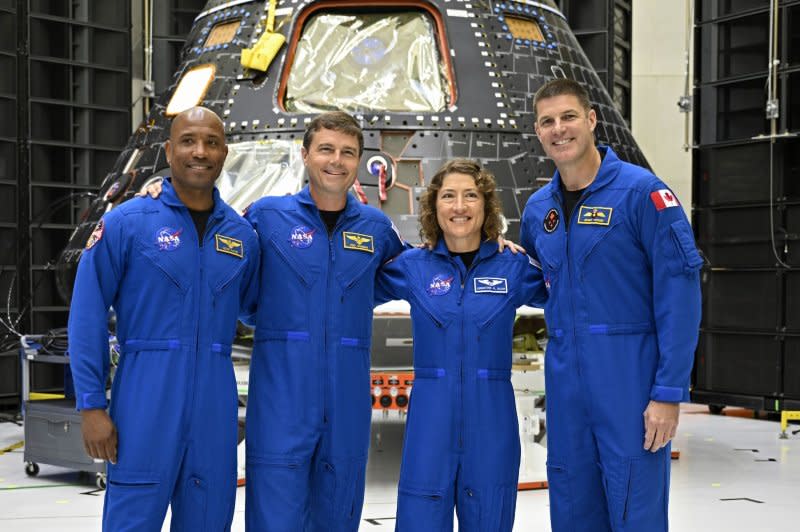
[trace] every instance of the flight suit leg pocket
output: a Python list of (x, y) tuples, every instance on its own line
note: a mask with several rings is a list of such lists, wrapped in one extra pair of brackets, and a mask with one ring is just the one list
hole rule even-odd
[(316, 465), (312, 480), (311, 493), (311, 509), (312, 519), (315, 525), (325, 522), (332, 526), (336, 521), (336, 504), (337, 495), (336, 491), (337, 485), (337, 471), (335, 465), (325, 460), (319, 460)]
[(603, 486), (605, 492), (610, 520), (614, 530), (621, 530), (627, 520), (628, 508), (630, 497), (632, 479), (631, 478), (632, 465), (633, 459), (621, 457), (613, 459), (605, 459), (603, 463), (598, 464), (602, 472)]
[(547, 466), (547, 471), (549, 498), (550, 506), (551, 526), (554, 531), (569, 531), (574, 529), (572, 490), (568, 469), (562, 464), (548, 461)]
[(312, 492), (309, 485), (309, 463), (290, 456), (261, 456), (249, 453), (246, 458), (246, 520), (248, 529), (261, 530), (269, 523), (277, 530), (301, 530), (307, 501), (307, 494)]
[(444, 517), (445, 512), (452, 514), (452, 504), (446, 504), (443, 490), (423, 489), (407, 486), (399, 485), (398, 493), (396, 532), (414, 532), (420, 530), (447, 530), (440, 525), (447, 521)]
[(312, 489), (312, 530), (357, 531), (362, 509), (365, 483), (365, 460), (341, 460), (336, 462), (320, 459), (315, 467)]
[[(173, 530), (181, 530), (203, 532), (206, 528), (206, 524), (209, 520), (207, 515), (208, 511), (208, 485), (204, 480), (195, 476), (191, 476), (186, 482), (183, 488), (183, 515), (173, 517)], [(179, 523), (181, 528), (176, 528)]]
[(147, 530), (160, 528), (165, 515), (169, 501), (169, 495), (156, 475), (151, 473), (117, 470), (114, 466), (110, 466), (107, 482), (104, 516), (104, 530), (138, 529)]
[(609, 509), (614, 530), (619, 532), (646, 530), (656, 532), (667, 532), (667, 510), (668, 472), (670, 457), (669, 448), (657, 452), (629, 458), (621, 458), (619, 466), (606, 467), (609, 471)]
[(514, 484), (496, 486), (492, 491), (492, 497), (487, 501), (485, 497), (482, 502), (481, 513), (483, 518), (479, 528), (475, 530), (490, 530), (500, 532), (511, 532), (513, 527), (516, 505), (518, 485)]
[(365, 486), (366, 466), (364, 462), (357, 462), (352, 465), (349, 475), (348, 489), (343, 490), (343, 499), (340, 507), (344, 521), (353, 524), (357, 530), (361, 514), (363, 505)]
[(478, 532), (483, 530), (481, 506), (481, 502), (484, 498), (482, 493), (477, 489), (470, 487), (464, 487), (458, 490), (457, 501), (457, 514), (459, 522), (459, 530), (465, 532)]

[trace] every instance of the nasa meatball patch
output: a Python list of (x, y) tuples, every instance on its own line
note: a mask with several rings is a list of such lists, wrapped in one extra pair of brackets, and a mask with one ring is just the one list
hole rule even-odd
[(161, 251), (173, 251), (179, 247), (181, 243), (181, 239), (180, 237), (183, 231), (183, 227), (177, 230), (166, 226), (157, 230), (155, 238), (157, 247)]
[(450, 291), (454, 277), (453, 275), (443, 274), (437, 274), (432, 279), (426, 288), (427, 293), (431, 296), (441, 296), (446, 294)]
[(306, 249), (312, 245), (316, 229), (312, 229), (304, 225), (300, 225), (293, 228), (290, 233), (288, 240), (293, 247), (300, 249)]

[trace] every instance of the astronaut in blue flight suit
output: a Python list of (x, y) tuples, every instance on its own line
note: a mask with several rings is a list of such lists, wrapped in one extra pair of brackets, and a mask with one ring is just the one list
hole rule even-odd
[(453, 506), (458, 513), (459, 531), (511, 532), (514, 520), (520, 457), (519, 435), (511, 376), (513, 326), (517, 307), (524, 304), (542, 306), (547, 296), (540, 268), (524, 254), (501, 253), (496, 244), (502, 225), (493, 176), (471, 160), (453, 160), (442, 167), (433, 178), (421, 201), (421, 235), (434, 247), (409, 250), (385, 265), (380, 271), (376, 295), (379, 300), (404, 299), (410, 302), (413, 332), (415, 379), (405, 434), (399, 486), (396, 531), (453, 531)]
[(364, 139), (358, 123), (346, 113), (336, 112), (319, 115), (308, 125), (303, 142), (302, 154), (309, 179), (308, 186), (293, 196), (261, 198), (248, 208), (245, 216), (257, 231), (262, 251), (261, 285), (250, 374), (247, 415), (246, 502), (246, 527), (253, 532), (357, 531), (361, 514), (371, 419), (369, 356), (376, 269), (405, 248), (390, 220), (376, 208), (360, 204), (348, 191), (355, 180)]
[[(221, 120), (208, 109), (196, 107), (175, 116), (165, 148), (171, 172), (159, 199), (134, 198), (104, 215), (86, 244), (78, 269), (69, 319), (69, 353), (85, 446), (90, 456), (109, 461), (103, 520), (104, 531), (160, 531), (168, 505), (172, 506), (171, 530), (229, 530), (235, 504), (238, 397), (230, 355), (239, 311), (253, 307), (258, 291), (259, 246), (253, 228), (221, 200), (214, 186), (227, 153)], [(109, 373), (107, 311), (112, 305), (117, 315), (117, 335), (122, 351), (113, 383), (108, 415), (105, 389)]]
[(584, 88), (573, 80), (557, 79), (543, 86), (534, 98), (536, 132), (545, 151), (558, 167), (553, 180), (530, 198), (523, 213), (521, 243), (541, 264), (549, 291), (545, 312), (549, 338), (545, 361), (548, 433), (548, 474), (552, 531), (623, 531), (654, 532), (667, 530), (670, 456), (670, 442), (677, 428), (680, 402), (689, 400), (688, 387), (700, 322), (699, 256), (689, 223), (677, 199), (661, 180), (644, 168), (620, 161), (610, 147), (595, 147), (593, 133), (597, 118)]

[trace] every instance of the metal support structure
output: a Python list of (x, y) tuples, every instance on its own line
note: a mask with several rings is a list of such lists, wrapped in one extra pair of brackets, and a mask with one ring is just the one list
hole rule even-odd
[(23, 310), (32, 306), (30, 263), (30, 140), (29, 134), (30, 130), (29, 101), (30, 97), (29, 68), (30, 47), (29, 0), (17, 0), (17, 59), (16, 63), (17, 91), (17, 155), (17, 267), (16, 271), (17, 311), (23, 316), (16, 328), (16, 330), (32, 330), (32, 318), (30, 313), (23, 314)]
[(771, 0), (754, 9), (737, 3), (694, 1), (695, 71), (694, 102), (695, 154), (693, 219), (698, 242), (710, 266), (703, 272), (704, 306), (700, 340), (693, 379), (693, 400), (711, 405), (728, 405), (772, 411), (797, 410), (788, 405), (800, 399), (800, 321), (795, 297), (800, 279), (799, 240), (796, 223), (800, 208), (800, 190), (794, 177), (800, 143), (799, 98), (788, 86), (798, 70), (790, 38), (797, 33), (799, 19), (791, 15), (798, 5), (796, 0)]

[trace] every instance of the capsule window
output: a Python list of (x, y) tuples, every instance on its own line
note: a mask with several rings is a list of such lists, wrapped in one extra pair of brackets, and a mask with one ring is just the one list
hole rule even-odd
[(404, 112), (440, 112), (455, 101), (455, 94), (451, 66), (443, 33), (444, 27), (437, 12), (430, 8), (387, 5), (374, 8), (342, 8), (323, 4), (321, 8), (313, 9), (300, 18), (288, 52), (287, 61), (289, 67), (282, 79), (279, 100), (287, 112), (314, 113), (339, 108), (351, 112), (383, 111)]

